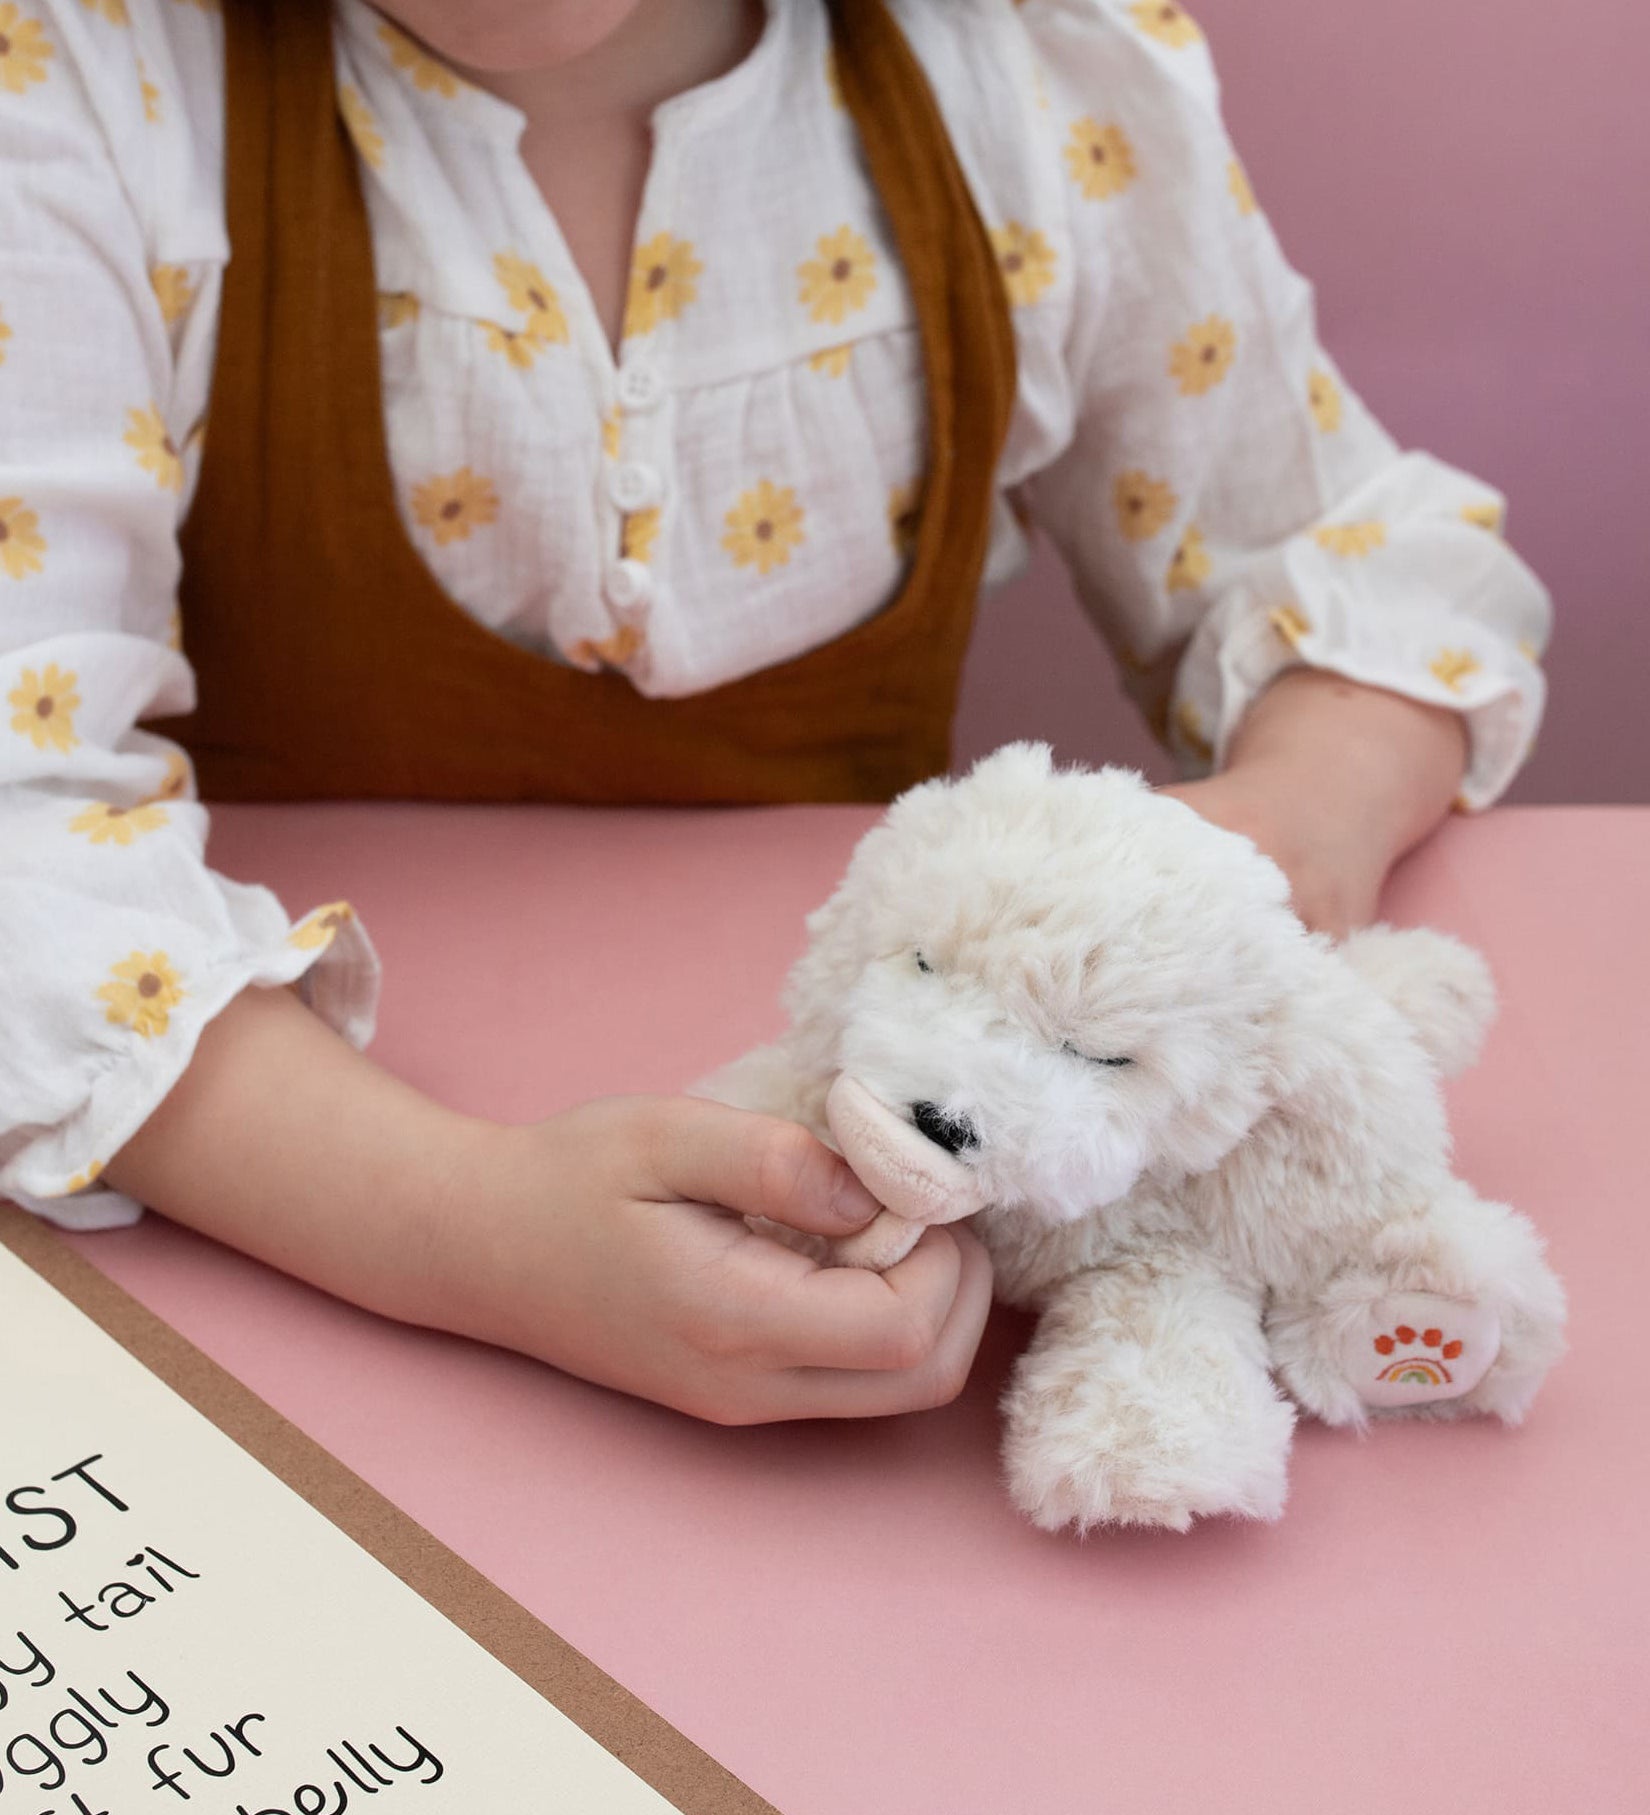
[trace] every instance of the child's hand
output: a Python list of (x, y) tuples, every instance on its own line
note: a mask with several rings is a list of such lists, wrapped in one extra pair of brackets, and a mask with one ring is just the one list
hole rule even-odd
[(451, 1206), (440, 1299), (432, 1322), (523, 1350), (586, 1378), (722, 1423), (887, 1414), (936, 1406), (955, 1397), (965, 1381), (991, 1302), (990, 1266), (977, 1239), (962, 1230), (931, 1228), (908, 1258), (885, 1274), (823, 1267), (745, 1225), (741, 1213), (757, 1214), (806, 1232), (839, 1237), (867, 1224), (879, 1207), (841, 1159), (796, 1125), (689, 1098), (635, 1098), (592, 1102), (530, 1128), (485, 1128)]

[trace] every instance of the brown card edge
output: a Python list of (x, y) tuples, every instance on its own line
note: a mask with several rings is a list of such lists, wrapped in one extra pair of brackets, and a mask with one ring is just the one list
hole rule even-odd
[(55, 1235), (42, 1220), (0, 1199), (0, 1242), (229, 1438), (686, 1815), (779, 1815), (770, 1804), (444, 1544)]

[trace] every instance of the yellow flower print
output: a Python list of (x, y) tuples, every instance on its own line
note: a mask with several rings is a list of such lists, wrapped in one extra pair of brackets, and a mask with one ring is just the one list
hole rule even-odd
[(608, 412), (603, 418), (601, 428), (602, 447), (605, 456), (610, 460), (618, 460), (622, 450), (622, 423), (619, 411), (615, 409)]
[(1146, 541), (1158, 535), (1171, 521), (1178, 506), (1178, 499), (1170, 486), (1140, 471), (1129, 471), (1119, 476), (1114, 488), (1114, 509), (1123, 534), (1129, 541)]
[(1202, 41), (1203, 33), (1182, 7), (1170, 0), (1141, 0), (1129, 9), (1137, 25), (1150, 36), (1175, 49), (1188, 47)]
[(991, 231), (990, 237), (1010, 300), (1015, 306), (1028, 306), (1035, 303), (1055, 281), (1056, 254), (1041, 232), (1011, 221), (1005, 227)]
[(592, 671), (604, 665), (614, 668), (621, 668), (635, 657), (644, 646), (645, 638), (640, 628), (633, 624), (625, 624), (609, 637), (602, 639), (580, 639), (565, 652), (569, 661), (578, 667)]
[(98, 802), (87, 807), (69, 823), (69, 831), (84, 835), (95, 845), (112, 843), (124, 847), (130, 846), (139, 837), (168, 823), (168, 815), (163, 807), (148, 803), (129, 808)]
[(624, 558), (646, 563), (652, 560), (661, 522), (661, 510), (657, 507), (651, 507), (625, 515), (621, 531), (621, 553)]
[(1271, 625), (1292, 649), (1298, 649), (1305, 638), (1311, 635), (1313, 626), (1296, 605), (1289, 603), (1272, 609), (1267, 615)]
[(10, 728), (16, 733), (29, 737), (37, 751), (53, 750), (65, 754), (80, 742), (74, 731), (73, 715), (82, 703), (75, 691), (77, 676), (74, 672), (61, 670), (54, 664), (47, 664), (42, 672), (27, 667), (20, 672), (19, 685), (7, 697), (14, 710)]
[(377, 310), (380, 327), (386, 330), (393, 330), (417, 319), (420, 313), (420, 305), (418, 297), (408, 292), (379, 292), (377, 298)]
[(1213, 747), (1205, 732), (1200, 713), (1190, 701), (1181, 701), (1174, 714), (1174, 727), (1182, 746), (1199, 762), (1207, 763), (1213, 760)]
[(1314, 533), (1314, 540), (1328, 552), (1342, 558), (1360, 559), (1385, 545), (1386, 533), (1384, 523), (1374, 520), (1349, 524), (1323, 526)]
[(458, 93), (459, 83), (455, 75), (406, 34), (386, 21), (379, 25), (379, 37), (388, 50), (393, 64), (408, 75), (417, 89), (424, 92), (434, 92), (449, 100)]
[(1167, 578), (1167, 591), (1172, 592), (1196, 589), (1206, 581), (1211, 571), (1212, 564), (1205, 547), (1201, 533), (1195, 526), (1189, 526), (1186, 531), (1171, 562)]
[(891, 539), (895, 550), (902, 561), (909, 561), (915, 553), (920, 531), (922, 500), (922, 486), (914, 483), (892, 487), (887, 504), (887, 515)]
[(104, 1169), (104, 1161), (94, 1160), (89, 1163), (84, 1172), (75, 1175), (69, 1179), (62, 1194), (71, 1195), (86, 1189), (98, 1179)]
[(13, 579), (20, 580), (43, 569), (42, 557), (48, 545), (44, 537), (39, 534), (37, 513), (25, 507), (21, 497), (0, 498), (0, 569)]
[(384, 140), (371, 109), (357, 89), (350, 84), (340, 85), (338, 93), (339, 110), (352, 141), (363, 160), (374, 169), (382, 169), (384, 161)]
[(150, 79), (140, 58), (137, 65), (144, 118), (148, 124), (158, 124), (162, 118), (161, 101), (161, 91)]
[(0, 318), (0, 365), (4, 365), (6, 356), (5, 351), (5, 343), (13, 337), (13, 332), (2, 316)]
[(1308, 383), (1308, 398), (1311, 411), (1319, 429), (1326, 434), (1336, 432), (1341, 426), (1343, 414), (1343, 402), (1341, 390), (1329, 373), (1319, 367), (1310, 373)]
[(1119, 194), (1133, 182), (1138, 174), (1132, 147), (1126, 135), (1115, 125), (1103, 125), (1091, 118), (1084, 118), (1073, 124), (1065, 150), (1065, 159), (1073, 181), (1088, 200), (1103, 200)]
[(1531, 639), (1520, 639), (1516, 645), (1520, 654), (1529, 662), (1536, 664), (1540, 662), (1542, 651)]
[(468, 539), (475, 529), (492, 524), (498, 516), (499, 502), (491, 482), (466, 466), (449, 475), (437, 476), (414, 490), (412, 500), (414, 517), (419, 524), (431, 531), (438, 546)]
[(137, 452), (139, 466), (153, 475), (163, 490), (182, 491), (184, 475), (182, 459), (166, 428), (157, 406), (152, 405), (145, 410), (131, 409), (127, 412), (128, 429), (123, 442)]
[(179, 751), (168, 751), (166, 774), (159, 789), (142, 803), (147, 806), (159, 801), (184, 798), (188, 791), (191, 771), (187, 760)]
[(1482, 665), (1470, 651), (1459, 649), (1444, 649), (1429, 664), (1429, 671), (1447, 688), (1453, 692), (1459, 692), (1463, 682), (1482, 670)]
[(30, 86), (46, 81), (48, 75), (47, 64), (56, 52), (38, 21), (24, 17), (16, 4), (0, 4), (0, 89), (13, 95), (23, 95)]
[(1258, 202), (1246, 171), (1240, 161), (1234, 158), (1227, 164), (1227, 185), (1241, 215), (1249, 216), (1258, 210)]
[(150, 268), (150, 282), (160, 306), (164, 321), (170, 327), (182, 319), (195, 301), (196, 292), (185, 267), (175, 265), (159, 264)]
[(1460, 512), (1463, 521), (1492, 533), (1499, 533), (1503, 523), (1502, 507), (1494, 501), (1465, 505)]
[(302, 950), (316, 950), (330, 945), (339, 931), (355, 917), (352, 904), (347, 901), (338, 901), (316, 909), (288, 934), (288, 943)]
[(105, 19), (112, 24), (119, 26), (129, 25), (130, 21), (126, 0), (81, 0), (81, 4), (90, 12)]
[(493, 322), (481, 321), (489, 350), (504, 355), (517, 370), (530, 369), (545, 344), (532, 334), (509, 329)]
[(850, 227), (844, 225), (834, 233), (820, 237), (816, 243), (817, 258), (804, 261), (797, 269), (798, 296), (814, 321), (835, 325), (866, 306), (877, 285), (875, 254), (868, 241)]
[(811, 356), (808, 363), (811, 370), (836, 378), (844, 376), (848, 371), (851, 361), (851, 347), (846, 344), (819, 351)]
[(794, 549), (805, 540), (804, 522), (805, 513), (796, 500), (794, 490), (764, 480), (743, 494), (725, 519), (726, 531), (720, 543), (739, 567), (754, 565), (764, 576), (775, 567), (787, 564)]
[(695, 256), (692, 244), (663, 231), (637, 250), (630, 275), (624, 330), (627, 336), (650, 333), (662, 323), (674, 319), (697, 298), (696, 280), (705, 268)]
[(495, 276), (504, 290), (510, 306), (526, 316), (525, 334), (539, 343), (566, 343), (569, 338), (568, 324), (556, 291), (535, 265), (511, 252), (497, 254), (494, 260)]
[(106, 1021), (131, 1029), (146, 1040), (166, 1033), (171, 1010), (177, 1006), (186, 993), (165, 952), (158, 951), (146, 954), (138, 950), (112, 968), (110, 979), (95, 992), (98, 999), (106, 1003)]
[(1212, 316), (1192, 328), (1185, 338), (1172, 347), (1168, 369), (1183, 396), (1203, 395), (1221, 383), (1230, 369), (1235, 355), (1236, 331), (1223, 317)]

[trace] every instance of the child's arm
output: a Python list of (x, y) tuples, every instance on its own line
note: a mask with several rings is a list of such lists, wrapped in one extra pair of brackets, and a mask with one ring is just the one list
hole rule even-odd
[(798, 1126), (689, 1098), (634, 1098), (591, 1103), (532, 1127), (507, 1128), (454, 1114), (382, 1071), (335, 1035), (286, 991), (251, 991), (211, 1024), (186, 1075), (110, 1168), (117, 1186), (195, 1228), (380, 1313), (510, 1346), (593, 1380), (720, 1422), (886, 1414), (938, 1405), (961, 1390), (989, 1308), (992, 1282), (982, 1248), (966, 1232), (937, 1229), (888, 1274), (826, 1269), (747, 1229), (737, 1211), (765, 1216), (814, 1233), (840, 1237), (866, 1224), (879, 1208), (841, 1160)]
[[(1545, 699), (1537, 658), (1549, 632), (1547, 593), (1501, 538), (1502, 501), (1490, 487), (1423, 454), (1402, 451), (1366, 410), (1317, 342), (1312, 287), (1290, 268), (1256, 203), (1220, 119), (1216, 81), (1201, 35), (1184, 12), (1122, 0), (1080, 0), (1018, 14), (1050, 104), (1026, 110), (1045, 147), (1054, 277), (1019, 313), (1052, 312), (1028, 342), (1021, 386), (1039, 419), (1071, 419), (1069, 446), (1025, 484), (1026, 500), (1068, 559), (1081, 596), (1117, 651), (1132, 691), (1192, 777), (1185, 796), (1214, 818), (1243, 827), (1285, 864), (1307, 918), (1336, 930), (1371, 914), (1385, 869), (1456, 801), (1480, 808), (1501, 794), (1529, 750)], [(1058, 371), (1039, 363), (1057, 324)]]

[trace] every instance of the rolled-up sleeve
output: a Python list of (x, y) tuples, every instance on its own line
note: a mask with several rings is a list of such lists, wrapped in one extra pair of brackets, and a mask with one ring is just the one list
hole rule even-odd
[(1027, 503), (1066, 555), (1084, 602), (1112, 642), (1136, 695), (1189, 774), (1219, 767), (1236, 726), (1258, 694), (1286, 667), (1305, 664), (1463, 714), (1471, 746), (1460, 804), (1482, 808), (1505, 789), (1530, 749), (1545, 701), (1540, 661), (1550, 629), (1548, 593), (1504, 539), (1505, 501), (1493, 487), (1425, 453), (1402, 451), (1366, 408), (1319, 342), (1313, 288), (1285, 259), (1224, 128), (1208, 45), (1178, 5), (1107, 0), (1034, 0), (1022, 15), (1044, 73), (1040, 129), (1055, 136), (1075, 268), (1067, 356), (1075, 429), (1068, 448), (1026, 486)]
[(141, 719), (189, 709), (195, 688), (177, 608), (178, 533), (199, 460), (220, 260), (165, 261), (142, 191), (150, 154), (144, 133), (167, 131), (159, 85), (144, 71), (125, 15), (67, 5), (11, 12), (0, 92), (0, 590), (0, 1192), (73, 1227), (129, 1222), (138, 1208), (98, 1182), (101, 1170), (179, 1079), (208, 1021), (247, 986), (297, 984), (334, 1026), (359, 1043), (370, 1035), (377, 977), (372, 951), (346, 903), (332, 903), (293, 922), (270, 892), (215, 876), (204, 860), (206, 824), (184, 753), (140, 725)]

